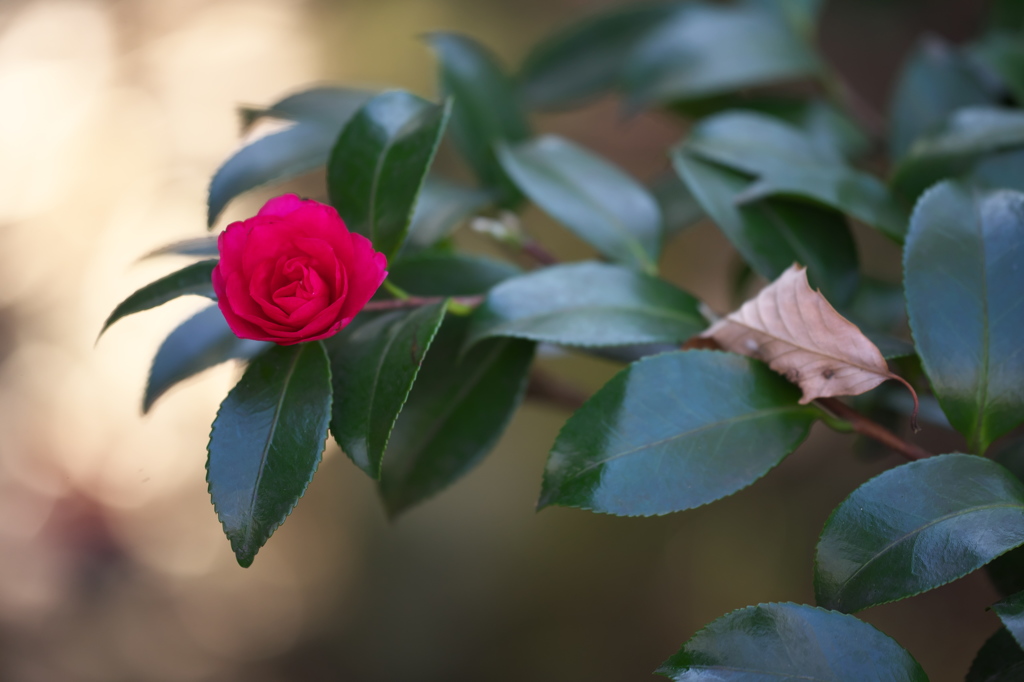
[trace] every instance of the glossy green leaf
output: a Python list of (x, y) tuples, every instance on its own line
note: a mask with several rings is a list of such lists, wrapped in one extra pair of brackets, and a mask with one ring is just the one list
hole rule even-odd
[(1024, 542), (1024, 485), (1003, 467), (987, 459), (971, 455), (953, 454), (929, 458), (891, 469), (863, 484), (835, 509), (826, 524), (817, 548), (815, 568), (815, 590), (819, 605), (849, 613), (915, 595), (960, 578)]
[(524, 98), (530, 106), (542, 109), (553, 109), (577, 106), (605, 93), (617, 85), (624, 62), (641, 39), (683, 6), (678, 2), (658, 2), (619, 7), (588, 17), (557, 32), (536, 45), (526, 58), (519, 75)]
[(389, 279), (407, 292), (420, 296), (470, 296), (484, 293), (499, 283), (521, 273), (520, 269), (508, 263), (485, 257), (462, 254), (442, 254), (426, 252), (402, 258), (389, 266)]
[(213, 424), (208, 448), (207, 479), (213, 504), (240, 566), (249, 567), (258, 551), (292, 511), (317, 469), (326, 440), (332, 401), (330, 367), (326, 353), (320, 341), (289, 346), (275, 346), (252, 361), (239, 382), (226, 396)]
[(656, 672), (679, 682), (779, 682), (786, 680), (824, 682), (866, 682), (876, 680), (890, 682), (929, 682), (925, 672), (909, 653), (892, 639), (872, 626), (851, 616), (805, 605), (786, 603), (771, 603), (743, 608), (719, 618), (695, 634), (678, 653), (668, 660)]
[(974, 107), (956, 111), (940, 131), (917, 142), (896, 168), (891, 183), (895, 190), (910, 198), (915, 198), (926, 189), (942, 179), (959, 177), (970, 172), (975, 165), (987, 156), (1008, 150), (1024, 147), (1024, 111), (981, 107)]
[(1019, 592), (993, 605), (992, 610), (996, 612), (1003, 624), (1020, 646), (1024, 648), (1024, 592)]
[(652, 195), (658, 203), (662, 214), (663, 222), (662, 246), (667, 245), (670, 240), (685, 229), (694, 225), (704, 217), (704, 213), (699, 203), (674, 171), (669, 171), (655, 178), (648, 188)]
[(476, 213), (492, 204), (494, 199), (488, 192), (459, 185), (452, 182), (428, 175), (418, 196), (403, 253), (428, 248), (447, 237), (463, 222)]
[(385, 454), (379, 488), (388, 512), (393, 517), (451, 484), (479, 462), (494, 446), (524, 396), (528, 370), (532, 361), (534, 344), (523, 340), (495, 339), (479, 344), (467, 353), (461, 354), (467, 323), (465, 318), (449, 317), (440, 329), (393, 431)]
[(503, 205), (513, 205), (521, 199), (519, 193), (506, 176), (495, 156), (494, 146), (499, 141), (518, 142), (530, 136), (530, 128), (517, 94), (515, 84), (492, 53), (471, 38), (453, 33), (437, 32), (428, 35), (427, 39), (440, 60), (440, 82), (444, 96), (454, 98), (450, 129), (454, 142), (469, 162), (486, 188), (496, 190)]
[(345, 90), (330, 117), (319, 118), (301, 118), (290, 127), (257, 139), (238, 150), (218, 169), (211, 181), (209, 189), (207, 222), (211, 228), (222, 211), (233, 198), (255, 188), (295, 177), (325, 164), (335, 140), (347, 121), (372, 94), (361, 90)]
[(447, 122), (450, 105), (439, 106), (403, 91), (389, 91), (376, 96), (365, 104), (346, 125), (332, 151), (326, 168), (330, 200), (350, 229), (370, 238), (376, 249), (391, 258), (402, 244), (407, 234), (418, 194), (437, 150)]
[(375, 317), (363, 323), (354, 323), (324, 342), (330, 358), (334, 400), (332, 409), (331, 432), (341, 448), (356, 465), (373, 478), (379, 478), (381, 462), (390, 435), (445, 313), (446, 304), (442, 302), (406, 311), (396, 311)]
[(287, 96), (267, 107), (245, 107), (241, 109), (244, 127), (248, 128), (260, 118), (267, 117), (297, 121), (308, 121), (336, 127), (349, 119), (374, 93), (370, 91), (334, 86), (320, 86), (297, 92)]
[(841, 306), (850, 300), (856, 291), (859, 278), (856, 249), (849, 227), (840, 213), (805, 203), (779, 198), (769, 199), (737, 206), (736, 198), (750, 183), (749, 177), (698, 158), (678, 148), (673, 153), (673, 162), (676, 170), (707, 213), (732, 243), (742, 257), (760, 275), (771, 281), (795, 262), (807, 266), (812, 287), (819, 288), (832, 304)]
[(1024, 652), (1014, 638), (1006, 628), (1000, 628), (980, 649), (967, 675), (965, 682), (1020, 682), (1024, 677)]
[(569, 419), (556, 440), (547, 463), (539, 506), (559, 505), (627, 516), (649, 516), (698, 507), (737, 492), (763, 476), (804, 440), (817, 413), (816, 407), (799, 405), (800, 390), (760, 362), (740, 356), (712, 351), (686, 351), (662, 354), (640, 360), (620, 372)]
[(690, 3), (645, 37), (626, 62), (622, 77), (628, 97), (635, 102), (667, 102), (692, 99), (727, 93), (754, 86), (773, 84), (817, 75), (820, 69), (818, 60), (809, 44), (802, 40), (786, 18), (763, 3), (749, 1), (735, 4)]
[(168, 255), (176, 255), (212, 258), (219, 257), (218, 238), (214, 236), (204, 236), (175, 242), (151, 251), (140, 258), (142, 260)]
[(213, 268), (217, 265), (217, 260), (205, 260), (187, 266), (147, 285), (138, 290), (119, 304), (106, 320), (99, 335), (101, 335), (113, 324), (124, 317), (159, 306), (178, 297), (186, 295), (198, 295), (215, 299), (211, 279)]
[(203, 310), (179, 325), (161, 344), (152, 363), (143, 400), (143, 413), (148, 412), (156, 400), (176, 384), (209, 368), (231, 359), (248, 359), (271, 346), (269, 343), (239, 338), (231, 331), (218, 307), (214, 305)]
[(889, 150), (893, 158), (903, 157), (919, 138), (938, 132), (952, 113), (961, 108), (994, 103), (994, 96), (983, 80), (977, 68), (957, 50), (939, 38), (927, 37), (920, 41), (903, 66), (890, 106)]
[(662, 218), (659, 204), (645, 187), (609, 162), (566, 140), (555, 136), (544, 136), (517, 146), (502, 145), (498, 151), (501, 164), (520, 190), (542, 209), (563, 224), (609, 259), (652, 274), (656, 271), (656, 263), (661, 244)]
[(1024, 240), (1024, 194), (1007, 190), (985, 191), (949, 181), (934, 188), (924, 195), (915, 210), (904, 254), (904, 282), (911, 329), (924, 369), (952, 425), (967, 437), (972, 449), (980, 454), (996, 439), (1024, 421), (1024, 355), (1020, 351), (1024, 330), (1024, 270), (1018, 265)]
[(489, 292), (487, 300), (473, 313), (468, 345), (489, 337), (506, 336), (573, 346), (614, 346), (668, 342), (680, 343), (703, 331), (708, 324), (699, 311), (699, 300), (663, 280), (619, 266), (592, 262), (552, 266), (504, 281)]
[(772, 117), (754, 112), (731, 111), (722, 113), (702, 121), (695, 126), (685, 144), (686, 152), (755, 177), (755, 182), (744, 190), (735, 200), (742, 203), (774, 196), (799, 197), (836, 209), (880, 230), (897, 241), (902, 241), (910, 213), (894, 200), (883, 183), (873, 176), (854, 169), (847, 165), (838, 152), (824, 148), (801, 130)]

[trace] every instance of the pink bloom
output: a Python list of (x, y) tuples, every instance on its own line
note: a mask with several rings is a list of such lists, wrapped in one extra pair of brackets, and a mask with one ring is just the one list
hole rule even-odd
[(213, 271), (212, 282), (220, 309), (233, 332), (241, 338), (269, 341), (287, 345), (329, 337), (348, 324), (370, 299), (387, 276), (385, 255), (376, 251), (366, 237), (349, 231), (335, 209), (327, 205), (288, 194), (272, 199), (252, 218), (230, 224), (218, 239), (220, 261)]

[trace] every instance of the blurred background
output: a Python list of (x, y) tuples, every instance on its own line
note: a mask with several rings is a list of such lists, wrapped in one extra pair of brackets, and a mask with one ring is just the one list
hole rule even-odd
[[(4, 682), (352, 680), (356, 682), (642, 680), (699, 628), (730, 610), (767, 600), (813, 603), (811, 568), (816, 537), (829, 511), (864, 479), (899, 462), (894, 457), (857, 454), (849, 439), (822, 430), (762, 482), (709, 508), (652, 519), (622, 519), (561, 508), (534, 513), (546, 452), (569, 413), (546, 405), (527, 403), (492, 456), (451, 489), (388, 524), (371, 483), (332, 444), (308, 493), (248, 571), (237, 567), (209, 501), (204, 478), (205, 443), (217, 405), (239, 374), (238, 367), (222, 366), (166, 396), (145, 419), (138, 409), (149, 362), (163, 336), (202, 303), (185, 298), (120, 323), (94, 347), (101, 321), (124, 295), (182, 263), (136, 259), (159, 244), (204, 234), (205, 190), (211, 174), (238, 142), (237, 105), (270, 103), (288, 92), (318, 82), (397, 86), (433, 96), (433, 60), (417, 35), (436, 28), (470, 32), (515, 66), (531, 44), (557, 26), (614, 3), (584, 0), (0, 0), (0, 679)], [(827, 3), (821, 37), (823, 51), (873, 107), (884, 110), (897, 67), (915, 40), (928, 31), (958, 42), (977, 32), (986, 6), (979, 0), (834, 0)], [(961, 680), (976, 650), (998, 625), (986, 608), (997, 596), (981, 573), (931, 593), (866, 612), (863, 617), (902, 642), (937, 682)], [(538, 130), (560, 132), (607, 155), (645, 181), (667, 168), (665, 149), (685, 132), (680, 122), (662, 115), (623, 116), (619, 101), (605, 100), (577, 113), (537, 117)], [(724, 311), (736, 256), (712, 225), (702, 224), (679, 237), (668, 251), (663, 273)], [(543, 362), (590, 391), (616, 371), (614, 364), (566, 354)], [(899, 276), (896, 250), (861, 232), (861, 257), (867, 271), (890, 280)], [(566, 257), (583, 254), (539, 213), (531, 212), (526, 226)], [(269, 193), (234, 203), (222, 223), (249, 215)], [(924, 434), (942, 447), (951, 441), (942, 433)]]

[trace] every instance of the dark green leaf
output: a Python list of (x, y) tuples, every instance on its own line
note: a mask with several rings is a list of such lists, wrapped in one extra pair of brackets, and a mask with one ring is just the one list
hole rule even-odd
[(449, 235), (464, 221), (475, 213), (489, 206), (493, 201), (493, 197), (486, 191), (466, 187), (435, 177), (428, 176), (418, 196), (405, 246), (405, 251), (421, 250), (432, 246)]
[(440, 60), (440, 81), (444, 95), (454, 98), (450, 129), (455, 143), (474, 169), (486, 188), (497, 191), (504, 205), (513, 205), (521, 199), (518, 192), (506, 176), (495, 156), (494, 146), (498, 141), (518, 142), (530, 136), (530, 128), (517, 96), (515, 86), (494, 55), (481, 45), (468, 37), (452, 33), (436, 32), (426, 37)]
[(217, 237), (211, 236), (202, 237), (184, 240), (172, 243), (151, 251), (140, 258), (142, 260), (167, 255), (197, 256), (210, 258), (219, 256), (218, 241)]
[(736, 198), (749, 184), (749, 177), (695, 157), (678, 148), (673, 154), (673, 163), (678, 173), (707, 213), (757, 273), (771, 281), (796, 262), (807, 266), (811, 285), (820, 289), (829, 301), (841, 306), (850, 300), (857, 288), (859, 278), (855, 244), (848, 226), (839, 213), (809, 204), (780, 198), (764, 200), (740, 206), (736, 204)]
[(370, 91), (332, 86), (321, 86), (298, 92), (287, 96), (268, 107), (243, 107), (241, 111), (243, 118), (244, 127), (248, 128), (260, 118), (267, 117), (297, 121), (306, 121), (319, 123), (339, 129), (374, 93)]
[(138, 290), (118, 305), (106, 320), (100, 333), (100, 336), (114, 323), (124, 317), (156, 307), (183, 295), (199, 295), (215, 299), (211, 280), (212, 272), (218, 260), (205, 260), (187, 266), (155, 281)]
[(973, 662), (966, 678), (965, 682), (1020, 682), (1024, 677), (1024, 653), (1014, 638), (1005, 628), (1001, 628), (982, 646)]
[(641, 38), (677, 11), (683, 4), (676, 2), (659, 2), (619, 7), (587, 18), (563, 29), (539, 43), (527, 56), (520, 74), (523, 95), (530, 106), (543, 109), (551, 109), (578, 106), (610, 90), (617, 85), (624, 62)]
[(587, 346), (614, 346), (668, 342), (683, 342), (706, 328), (707, 323), (698, 310), (699, 301), (687, 293), (662, 280), (618, 266), (599, 263), (578, 263), (549, 267), (507, 280), (491, 290), (486, 300), (472, 315), (468, 345), (489, 337), (508, 336), (566, 345)]
[(698, 632), (656, 672), (679, 682), (780, 682), (785, 680), (824, 682), (867, 682), (876, 680), (890, 682), (929, 682), (925, 672), (909, 653), (888, 636), (854, 617), (809, 606), (789, 603), (773, 603), (747, 607), (721, 617)]
[(396, 311), (375, 317), (363, 323), (356, 322), (324, 342), (330, 358), (334, 398), (331, 431), (341, 448), (357, 466), (373, 478), (379, 478), (381, 463), (390, 434), (407, 398), (429, 348), (444, 316), (446, 304), (442, 302), (408, 311)]
[(156, 400), (174, 385), (211, 367), (231, 359), (248, 359), (272, 345), (264, 342), (238, 338), (229, 327), (218, 307), (214, 305), (205, 309), (178, 326), (162, 343), (152, 363), (143, 402), (143, 412), (148, 412)]
[(568, 141), (555, 136), (543, 136), (523, 145), (498, 147), (499, 158), (505, 170), (516, 184), (533, 202), (608, 258), (652, 274), (656, 271), (656, 263), (661, 243), (662, 215), (657, 202), (644, 186), (607, 161)]
[(448, 486), (468, 471), (492, 449), (523, 397), (534, 344), (520, 340), (498, 339), (487, 341), (460, 355), (467, 323), (465, 318), (449, 317), (441, 327), (394, 429), (384, 459), (379, 489), (389, 514), (394, 516)]
[(658, 355), (638, 361), (615, 376), (569, 419), (556, 440), (547, 463), (539, 506), (559, 505), (629, 516), (647, 516), (694, 508), (732, 494), (760, 478), (803, 442), (818, 411), (814, 407), (798, 405), (799, 390), (762, 363), (748, 358), (714, 351), (685, 351)]
[(439, 106), (403, 91), (389, 91), (376, 96), (365, 104), (346, 125), (332, 151), (327, 170), (328, 188), (331, 201), (349, 228), (371, 239), (376, 249), (391, 258), (404, 241), (411, 220), (416, 199), (438, 147), (447, 121), (450, 105)]
[(1024, 4), (1017, 0), (995, 0), (991, 5), (989, 17), (989, 21), (991, 28), (998, 30), (1019, 31), (1024, 31)]
[(815, 588), (818, 603), (828, 608), (850, 612), (909, 597), (956, 580), (1024, 542), (1024, 485), (1003, 467), (987, 459), (970, 455), (950, 454), (913, 462), (890, 470), (863, 484), (835, 509), (826, 524), (816, 551)]
[(686, 186), (682, 182), (676, 173), (669, 171), (656, 178), (649, 186), (649, 190), (659, 204), (663, 218), (663, 229), (662, 246), (667, 245), (670, 240), (685, 229), (695, 224), (704, 217), (704, 213), (700, 205)]
[(389, 266), (389, 280), (410, 293), (419, 296), (470, 296), (484, 293), (502, 281), (521, 273), (520, 269), (508, 263), (484, 257), (459, 254), (441, 254), (425, 252), (410, 256), (404, 257)]
[(938, 132), (951, 114), (960, 108), (994, 103), (995, 98), (983, 81), (979, 72), (960, 52), (939, 38), (928, 37), (920, 41), (905, 63), (890, 105), (889, 151), (893, 158), (902, 158), (919, 138)]
[(324, 119), (301, 118), (289, 128), (257, 139), (234, 153), (217, 171), (213, 177), (209, 188), (207, 221), (210, 228), (227, 204), (238, 195), (260, 186), (292, 178), (325, 164), (335, 140), (349, 118), (373, 93), (349, 89), (342, 98), (344, 102), (338, 106), (329, 122)]
[(989, 34), (976, 44), (971, 51), (972, 55), (999, 76), (1018, 104), (1024, 103), (1024, 46), (1021, 42), (1021, 33), (1000, 31)]
[(1006, 109), (975, 107), (956, 111), (942, 130), (917, 142), (896, 168), (891, 182), (894, 188), (908, 198), (915, 198), (926, 189), (941, 179), (954, 178), (969, 173), (975, 165), (986, 157), (999, 152), (1024, 147), (1024, 111)]
[(952, 425), (967, 437), (973, 451), (981, 454), (996, 439), (1024, 421), (1024, 355), (1020, 351), (1024, 330), (1024, 269), (1018, 264), (1024, 239), (1024, 194), (1008, 190), (983, 191), (958, 183), (946, 182), (924, 194), (913, 215), (904, 256), (905, 289), (911, 329), (924, 369)]
[(666, 102), (692, 99), (730, 92), (753, 86), (772, 84), (816, 75), (820, 69), (819, 61), (810, 46), (798, 36), (792, 25), (778, 12), (762, 3), (750, 2), (727, 5), (694, 2), (686, 6), (658, 28), (646, 35), (625, 64), (623, 75), (624, 86), (630, 99), (636, 102)]
[(249, 567), (258, 551), (291, 512), (304, 492), (318, 466), (325, 443), (331, 411), (331, 382), (329, 362), (322, 343), (315, 342), (288, 346), (275, 346), (252, 361), (241, 379), (224, 400), (213, 424), (208, 449), (207, 478), (213, 504), (240, 566)]
[(1019, 592), (995, 604), (992, 608), (996, 613), (1007, 629), (1020, 646), (1024, 647), (1024, 592)]
[(735, 199), (741, 203), (777, 195), (804, 198), (848, 214), (877, 229), (896, 240), (901, 242), (906, 230), (908, 212), (893, 200), (884, 184), (875, 177), (848, 167), (837, 150), (826, 149), (801, 130), (772, 117), (754, 112), (729, 111), (702, 121), (693, 129), (683, 148), (689, 153), (756, 177), (756, 181)]

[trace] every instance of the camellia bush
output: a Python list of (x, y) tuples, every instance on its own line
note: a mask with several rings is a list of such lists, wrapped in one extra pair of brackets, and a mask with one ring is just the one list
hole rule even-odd
[[(983, 35), (961, 48), (926, 38), (903, 65), (887, 118), (872, 114), (815, 51), (818, 0), (744, 0), (722, 3), (683, 1), (628, 6), (588, 18), (540, 42), (513, 73), (472, 37), (436, 32), (426, 38), (439, 63), (440, 95), (433, 101), (405, 92), (316, 87), (242, 114), (247, 129), (270, 120), (285, 124), (241, 148), (218, 169), (209, 187), (209, 228), (237, 195), (326, 166), (326, 190), (311, 199), (285, 193), (219, 234), (170, 245), (156, 253), (193, 256), (195, 262), (138, 290), (117, 307), (104, 325), (187, 294), (216, 301), (171, 332), (156, 354), (145, 391), (144, 412), (171, 386), (218, 363), (238, 359), (247, 367), (212, 421), (207, 472), (212, 503), (240, 565), (247, 567), (306, 490), (329, 436), (378, 487), (388, 514), (395, 515), (449, 486), (489, 452), (532, 384), (540, 392), (558, 380), (530, 372), (538, 343), (569, 347), (621, 361), (623, 369), (574, 412), (552, 445), (539, 487), (539, 503), (637, 517), (679, 512), (711, 503), (754, 483), (802, 444), (814, 422), (872, 439), (907, 460), (851, 491), (823, 527), (812, 571), (817, 604), (763, 603), (724, 615), (697, 633), (657, 670), (674, 680), (927, 680), (921, 666), (897, 642), (850, 614), (938, 587), (985, 566), (1005, 599), (992, 607), (1006, 625), (981, 648), (967, 678), (970, 682), (1024, 680), (1024, 558), (1013, 550), (1024, 543), (1024, 442), (1012, 439), (1024, 418), (1024, 109), (1024, 2), (997, 2)], [(687, 136), (665, 152), (675, 172), (647, 186), (569, 138), (533, 134), (528, 112), (579, 107), (616, 92), (630, 111), (657, 108), (692, 121)], [(715, 311), (659, 276), (659, 253), (677, 233), (705, 217), (719, 227), (749, 269), (770, 284), (735, 311)], [(561, 263), (519, 225), (517, 214), (532, 203), (594, 249), (600, 260)], [(861, 275), (851, 222), (879, 231), (903, 258), (902, 286)], [(917, 416), (963, 434), (965, 453), (929, 453), (903, 433), (916, 428)], [(510, 257), (502, 260), (457, 250), (451, 235), (467, 222), (499, 244)], [(430, 170), (445, 139), (462, 155), (476, 182), (460, 183)]]

